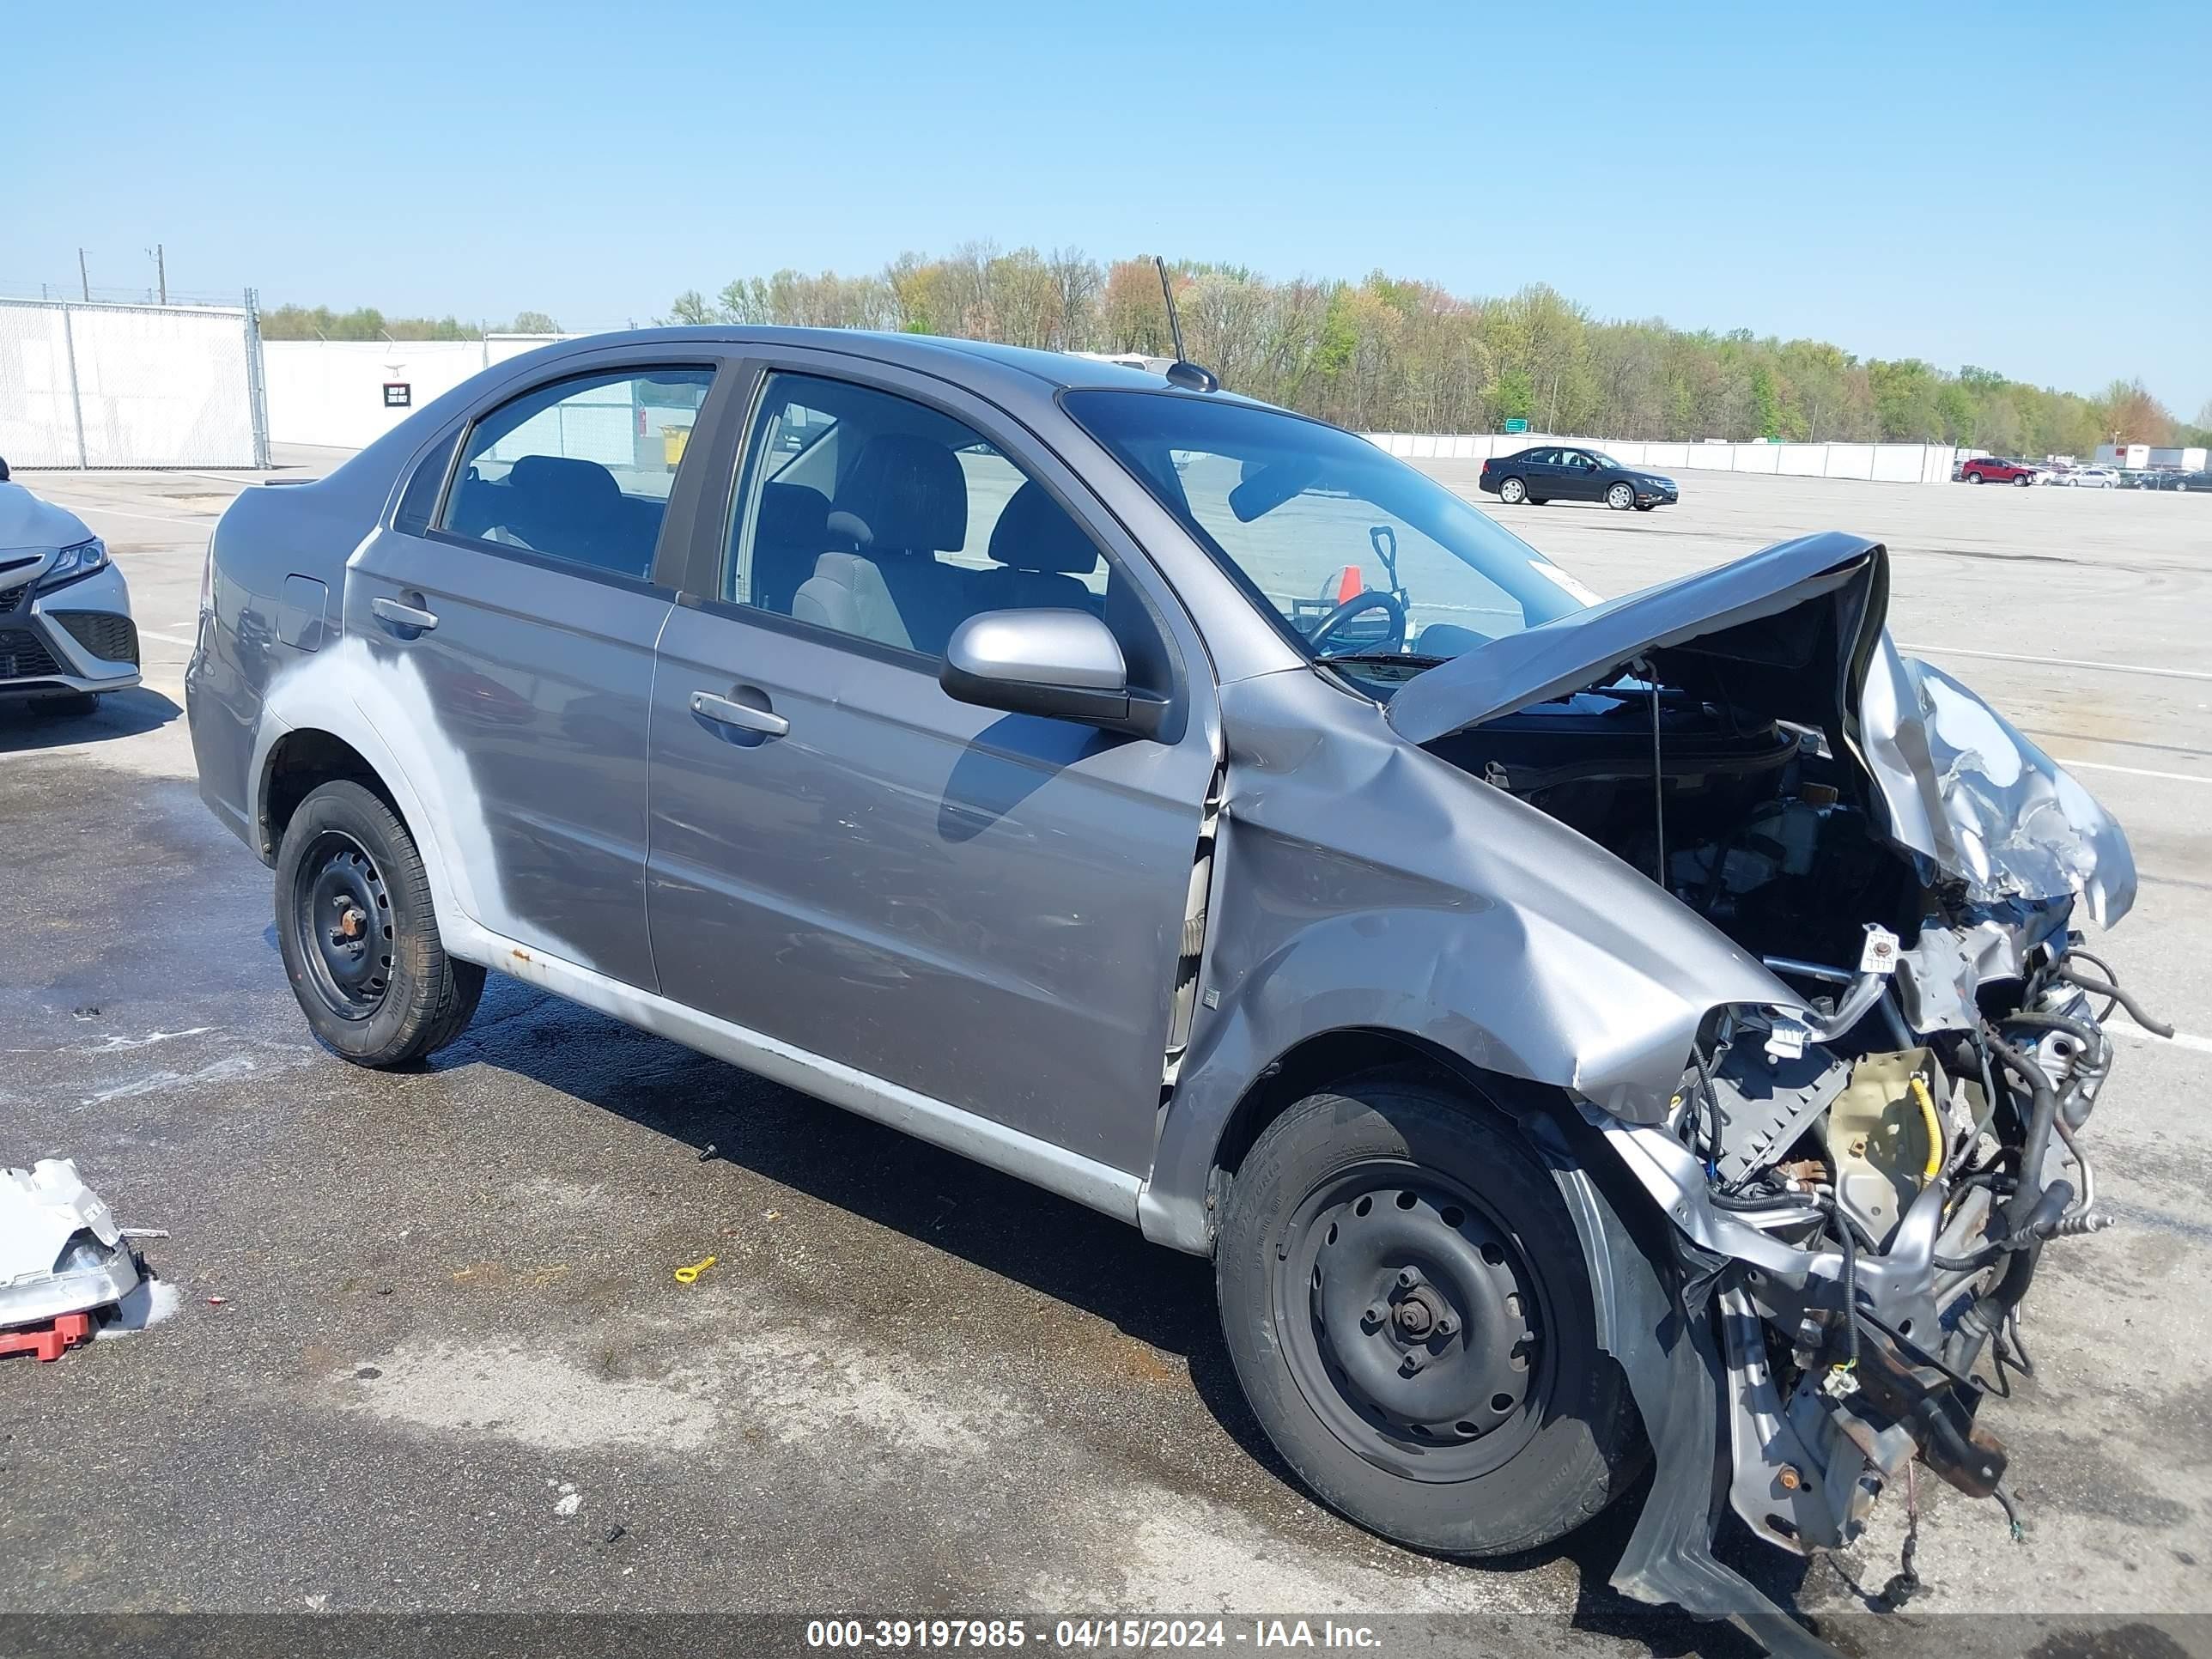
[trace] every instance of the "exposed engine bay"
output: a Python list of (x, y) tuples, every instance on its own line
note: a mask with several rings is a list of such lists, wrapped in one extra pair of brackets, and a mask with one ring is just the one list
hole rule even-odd
[[(1760, 625), (1780, 636), (1800, 626), (1802, 676), (1723, 635), (1615, 659), (1602, 678), (1433, 738), (1431, 751), (1598, 842), (1764, 963), (1796, 1002), (1716, 1007), (1700, 1030), (1662, 1122), (1632, 1122), (1583, 1107), (1673, 1223), (1684, 1304), (1717, 1332), (1728, 1502), (1767, 1541), (1806, 1553), (1850, 1543), (1879, 1495), (1917, 1459), (1960, 1492), (1994, 1500), (2017, 1528), (2004, 1449), (1976, 1420), (1983, 1398), (2033, 1369), (2016, 1317), (2045, 1248), (2104, 1226), (2082, 1132), (2113, 1060), (2104, 1024), (2118, 1007), (2162, 1034), (2083, 945), (2076, 908), (2109, 922), (2133, 896), (2124, 840), (2071, 847), (2047, 817), (2031, 846), (2022, 823), (2078, 786), (1970, 694), (1881, 641), (1863, 668), (1911, 691), (1898, 727), (1923, 757), (1917, 793), (1958, 832), (1934, 854), (1902, 834), (1898, 789), (1876, 775), (1877, 734), (1848, 687), (1817, 677), (1849, 652), (1833, 629), (1814, 639), (1804, 611)], [(2010, 837), (2028, 854), (2013, 864), (1987, 853)]]

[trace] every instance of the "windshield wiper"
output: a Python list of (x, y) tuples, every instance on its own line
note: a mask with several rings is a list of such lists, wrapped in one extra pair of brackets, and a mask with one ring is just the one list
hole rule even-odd
[(1448, 659), (1442, 657), (1415, 653), (1378, 652), (1332, 653), (1316, 657), (1314, 660), (1319, 663), (1332, 665), (1348, 664), (1401, 664), (1434, 666)]

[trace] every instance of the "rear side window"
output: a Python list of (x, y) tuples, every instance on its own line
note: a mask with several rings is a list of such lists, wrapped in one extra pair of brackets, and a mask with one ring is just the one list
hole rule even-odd
[(394, 520), (395, 528), (402, 533), (420, 536), (427, 532), (450, 465), (458, 434), (449, 433), (416, 466), (403, 493)]
[(657, 368), (580, 377), (533, 388), (480, 418), (469, 431), (440, 528), (495, 546), (527, 551), (634, 579), (648, 580), (667, 502), (713, 373), (702, 367)]

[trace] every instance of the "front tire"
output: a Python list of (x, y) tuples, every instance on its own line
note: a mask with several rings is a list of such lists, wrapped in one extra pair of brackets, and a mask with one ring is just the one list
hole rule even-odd
[(472, 1018), (484, 986), (483, 968), (449, 958), (440, 942), (427, 872), (410, 831), (387, 804), (359, 783), (340, 781), (320, 785), (302, 800), (287, 824), (277, 855), (275, 887), (277, 941), (293, 989), (315, 1036), (344, 1059), (380, 1069), (410, 1064), (455, 1039)]
[(1606, 497), (1607, 506), (1613, 511), (1628, 511), (1635, 506), (1634, 494), (1632, 487), (1624, 483), (1616, 483), (1608, 488)]
[(2014, 486), (2022, 488), (2030, 487), (2033, 481), (2031, 476), (2022, 475), (2014, 479)]
[(1501, 482), (1498, 491), (1500, 501), (1507, 505), (1519, 505), (1527, 499), (1527, 489), (1524, 482), (1517, 477), (1508, 477)]
[(1217, 1249), (1217, 1290), (1228, 1348), (1247, 1396), (1274, 1447), (1321, 1500), (1365, 1528), (1419, 1550), (1485, 1556), (1530, 1549), (1553, 1541), (1601, 1511), (1640, 1468), (1642, 1438), (1622, 1373), (1597, 1347), (1591, 1294), (1578, 1237), (1554, 1179), (1507, 1120), (1480, 1098), (1379, 1073), (1304, 1099), (1268, 1126), (1249, 1152), (1226, 1194)]

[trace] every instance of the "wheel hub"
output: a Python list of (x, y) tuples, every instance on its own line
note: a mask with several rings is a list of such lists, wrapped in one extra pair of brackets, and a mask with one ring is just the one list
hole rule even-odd
[(1397, 1164), (1340, 1177), (1304, 1205), (1291, 1226), (1290, 1250), (1279, 1265), (1287, 1353), (1302, 1392), (1329, 1427), (1370, 1462), (1424, 1480), (1460, 1480), (1504, 1462), (1534, 1432), (1549, 1383), (1540, 1285), (1515, 1243), (1470, 1194), (1430, 1172)]

